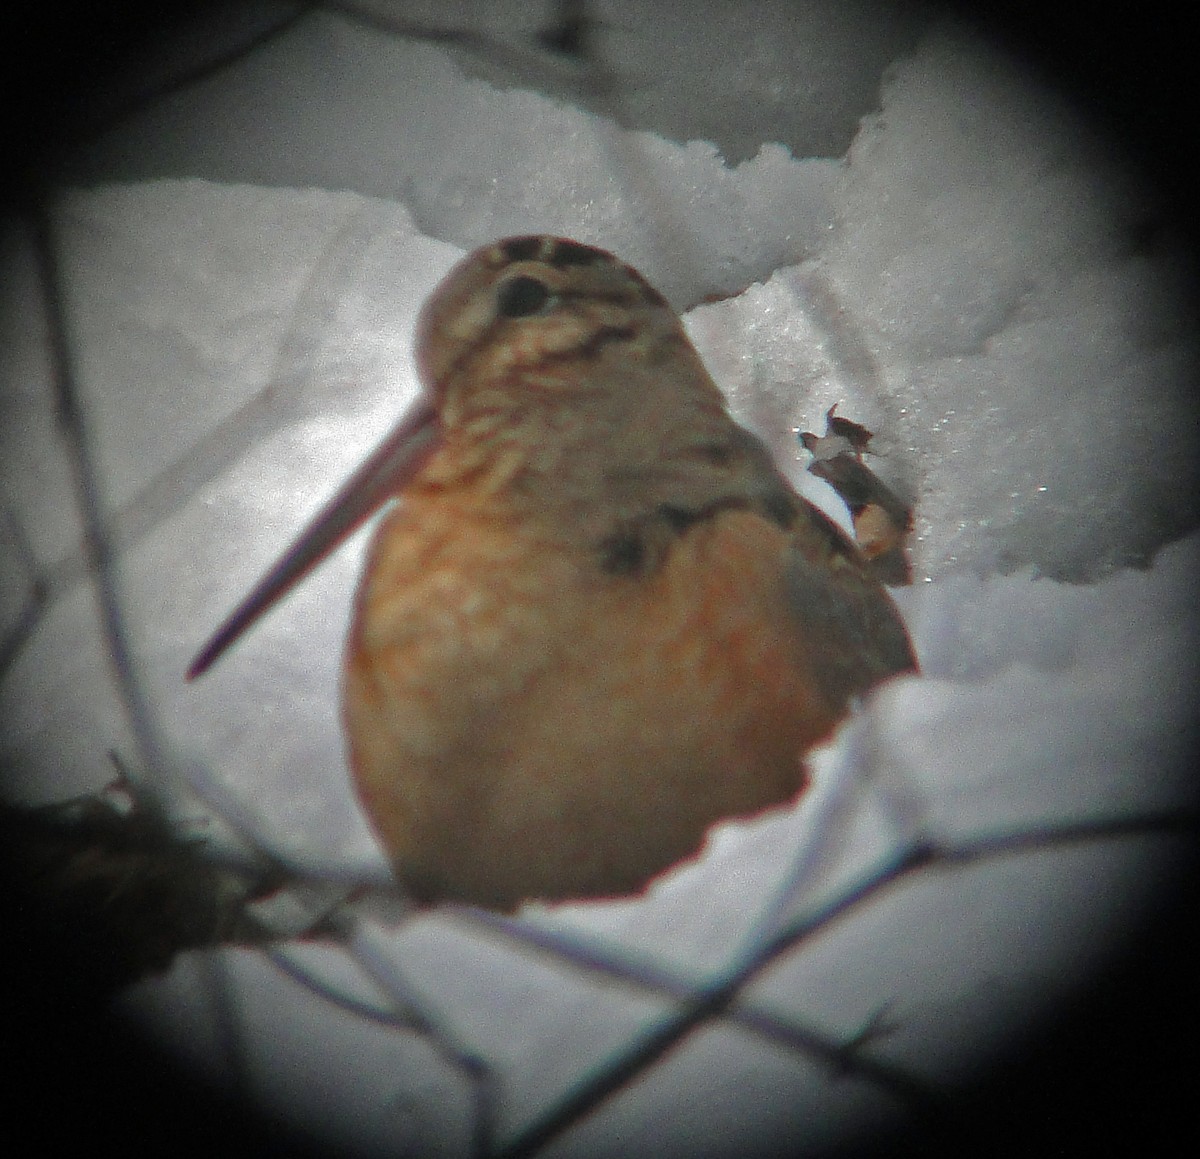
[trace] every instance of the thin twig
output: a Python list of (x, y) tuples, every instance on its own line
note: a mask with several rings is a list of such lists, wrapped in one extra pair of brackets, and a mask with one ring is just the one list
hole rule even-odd
[(142, 774), (137, 781), (145, 808), (162, 813), (161, 793), (166, 767), (164, 752), (145, 692), (136, 675), (128, 631), (119, 594), (114, 555), (105, 523), (97, 471), (93, 459), (71, 348), (66, 304), (63, 295), (63, 279), (55, 243), (50, 206), (44, 197), (35, 203), (32, 213), (32, 233), (48, 325), (48, 356), (59, 427), (66, 444), (82, 522), (85, 548), (100, 614), (101, 626), (118, 696), (135, 744)]
[(1002, 830), (957, 842), (938, 843), (917, 841), (891, 851), (843, 891), (809, 915), (793, 920), (744, 962), (695, 991), (669, 1015), (649, 1027), (594, 1068), (561, 1099), (496, 1152), (503, 1159), (532, 1156), (650, 1068), (700, 1026), (730, 1013), (741, 991), (779, 957), (903, 879), (928, 868), (967, 865), (1028, 851), (1131, 836), (1193, 833), (1200, 828), (1200, 810), (1171, 810), (1137, 816), (1040, 825), (1022, 830)]
[(48, 602), (49, 586), (45, 577), (41, 573), (31, 544), (23, 526), (7, 505), (3, 510), (4, 522), (8, 525), (9, 535), (28, 577), (28, 589), (13, 623), (0, 640), (0, 679), (2, 679), (40, 622)]
[[(522, 947), (555, 956), (577, 968), (682, 1003), (692, 1001), (703, 987), (701, 982), (679, 976), (643, 957), (634, 958), (620, 948), (600, 946), (573, 933), (563, 934), (488, 911), (470, 907), (455, 907), (453, 912), (471, 924), (499, 934)], [(777, 1046), (804, 1053), (839, 1074), (857, 1075), (900, 1099), (916, 1105), (936, 1102), (939, 1093), (902, 1069), (864, 1054), (861, 1034), (847, 1042), (832, 1040), (828, 1035), (767, 1010), (740, 995), (723, 1013), (729, 1022)]]
[(457, 1035), (444, 1020), (426, 1009), (426, 1003), (411, 983), (396, 959), (395, 947), (381, 936), (376, 923), (362, 919), (352, 913), (343, 913), (337, 921), (341, 938), (356, 964), (396, 1005), (397, 1009), (414, 1030), (433, 1046), (447, 1062), (464, 1076), (472, 1093), (471, 1138), (470, 1154), (480, 1159), (491, 1154), (496, 1125), (496, 1082), (488, 1063)]

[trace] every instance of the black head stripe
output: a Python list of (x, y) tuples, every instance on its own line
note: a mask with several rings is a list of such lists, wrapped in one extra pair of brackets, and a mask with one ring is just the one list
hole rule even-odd
[(557, 269), (577, 265), (590, 265), (612, 260), (610, 255), (602, 250), (566, 239), (558, 239), (545, 260)]
[(532, 260), (538, 258), (541, 254), (545, 238), (540, 235), (529, 235), (511, 238), (501, 244), (500, 249), (507, 259), (512, 262)]

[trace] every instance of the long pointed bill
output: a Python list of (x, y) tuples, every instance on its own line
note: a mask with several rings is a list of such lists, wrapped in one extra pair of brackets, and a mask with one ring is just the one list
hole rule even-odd
[(188, 667), (186, 678), (190, 681), (201, 675), (259, 618), (371, 516), (389, 498), (393, 496), (416, 473), (437, 444), (440, 432), (436, 412), (428, 401), (421, 399), (375, 452), (360, 467), (283, 556), (218, 629)]

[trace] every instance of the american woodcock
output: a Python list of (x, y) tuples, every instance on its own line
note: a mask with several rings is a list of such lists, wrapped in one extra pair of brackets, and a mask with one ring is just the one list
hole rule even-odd
[(423, 902), (446, 898), (506, 909), (526, 899), (578, 898), (628, 893), (699, 848), (711, 823), (789, 801), (806, 785), (805, 752), (829, 736), (857, 696), (916, 664), (902, 620), (855, 545), (824, 515), (794, 492), (758, 439), (736, 424), (669, 304), (636, 271), (605, 251), (559, 238), (528, 235), (480, 248), (454, 268), (422, 311), (414, 350), (425, 391), (408, 415), (199, 654), (188, 675), (199, 675), (261, 613), (387, 499), (398, 499), (376, 531), (358, 593), (345, 659), (343, 713), (356, 789), (406, 891)]

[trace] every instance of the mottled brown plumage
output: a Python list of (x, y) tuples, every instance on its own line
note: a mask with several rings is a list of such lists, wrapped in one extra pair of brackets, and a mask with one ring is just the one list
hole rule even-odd
[(795, 494), (757, 439), (735, 424), (671, 308), (635, 271), (606, 252), (560, 238), (512, 238), (474, 252), (453, 270), (426, 306), (419, 325), (416, 355), (427, 395), (192, 665), (197, 674), (256, 616), (386, 497), (401, 498), (376, 532), (358, 594), (346, 660), (344, 718), (357, 790), (405, 888), (422, 901), (449, 897), (503, 909), (530, 900), (626, 894), (697, 849), (712, 822), (791, 800), (805, 784), (804, 752), (828, 737), (853, 700), (883, 679), (915, 667), (905, 628), (859, 551), (825, 516)]

